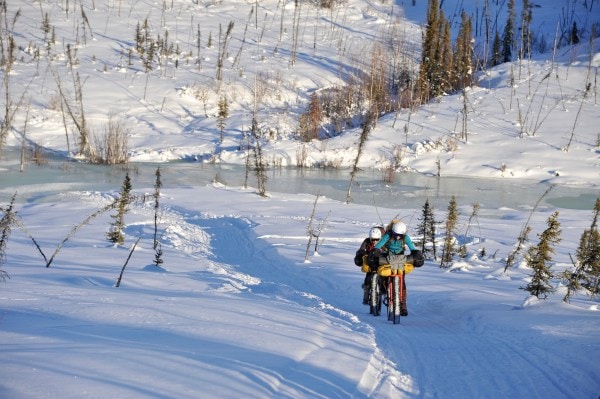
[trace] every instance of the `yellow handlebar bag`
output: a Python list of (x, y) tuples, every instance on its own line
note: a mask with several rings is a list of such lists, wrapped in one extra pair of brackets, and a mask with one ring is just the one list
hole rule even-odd
[[(378, 275), (383, 277), (387, 277), (391, 275), (391, 266), (388, 264), (378, 266), (377, 271)], [(364, 273), (368, 273), (372, 271), (368, 263), (368, 255), (364, 255), (362, 259), (364, 264), (361, 267), (361, 271)], [(408, 274), (414, 270), (413, 264), (405, 263), (402, 271), (406, 274)]]
[[(382, 277), (388, 277), (392, 275), (392, 270), (390, 265), (386, 263), (386, 265), (379, 266), (377, 270), (378, 275)], [(414, 266), (411, 264), (406, 263), (408, 264), (404, 264), (404, 266), (403, 270), (397, 270), (400, 271), (404, 271), (404, 274), (408, 274), (414, 270)]]

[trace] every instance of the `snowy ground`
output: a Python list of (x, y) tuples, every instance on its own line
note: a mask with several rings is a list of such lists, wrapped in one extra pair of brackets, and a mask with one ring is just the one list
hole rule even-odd
[[(579, 294), (570, 304), (561, 303), (563, 287), (544, 301), (532, 300), (519, 288), (525, 285), (529, 269), (517, 266), (503, 274), (504, 261), (527, 214), (510, 208), (480, 215), (481, 236), (471, 237), (470, 257), (447, 272), (431, 261), (408, 276), (409, 314), (399, 326), (370, 314), (361, 301), (362, 274), (351, 262), (354, 253), (375, 216), (371, 206), (347, 205), (321, 198), (317, 205), (317, 217), (328, 222), (317, 254), (311, 250), (308, 263), (303, 261), (308, 240), (305, 232), (315, 197), (308, 195), (278, 195), (262, 199), (251, 190), (209, 186), (164, 191), (160, 233), (165, 263), (160, 269), (152, 264), (153, 208), (134, 206), (128, 219), (126, 247), (112, 247), (103, 237), (110, 216), (99, 216), (68, 241), (49, 268), (27, 236), (16, 229), (10, 238), (6, 268), (12, 278), (3, 284), (0, 326), (3, 381), (0, 392), (6, 398), (76, 398), (311, 397), (502, 398), (511, 397), (596, 398), (599, 392), (600, 323), (597, 302)], [(108, 196), (93, 192), (57, 194), (22, 206), (18, 213), (48, 257), (71, 229), (108, 201)], [(589, 220), (590, 211), (562, 211), (565, 228), (553, 270), (560, 271), (568, 266), (568, 256)], [(119, 289), (114, 286), (130, 249), (138, 236), (142, 238), (128, 265)], [(540, 231), (551, 209), (543, 209), (533, 220), (534, 231)], [(394, 210), (379, 209), (384, 219), (394, 217)], [(475, 254), (483, 246), (489, 255), (481, 260)]]

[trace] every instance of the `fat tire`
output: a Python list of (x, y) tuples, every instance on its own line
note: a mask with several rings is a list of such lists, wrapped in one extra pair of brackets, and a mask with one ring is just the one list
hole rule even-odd
[(393, 309), (394, 303), (393, 305), (394, 299), (393, 291), (392, 278), (394, 277), (388, 277), (387, 284), (386, 283), (387, 301), (387, 311), (388, 321), (393, 321)]
[(400, 300), (400, 277), (397, 275), (395, 275), (392, 282), (393, 286), (393, 324), (399, 324), (400, 322), (401, 307)]
[(370, 284), (372, 285), (370, 287), (369, 298), (370, 314), (373, 314), (375, 316), (379, 316), (381, 311), (381, 294), (379, 288), (379, 277), (377, 273), (373, 273)]

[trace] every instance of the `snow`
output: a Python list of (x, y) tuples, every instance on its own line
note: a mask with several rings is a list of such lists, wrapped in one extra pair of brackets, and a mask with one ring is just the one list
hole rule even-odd
[[(258, 397), (518, 397), (528, 393), (534, 397), (593, 397), (598, 391), (597, 361), (600, 349), (597, 308), (583, 293), (566, 305), (560, 291), (544, 301), (529, 299), (523, 290), (529, 270), (515, 267), (504, 273), (502, 259), (510, 250), (521, 222), (518, 210), (504, 210), (479, 216), (487, 253), (498, 252), (498, 257), (472, 258), (447, 272), (431, 260), (408, 276), (409, 316), (398, 325), (368, 314), (368, 308), (360, 303), (362, 275), (351, 259), (373, 218), (372, 207), (319, 199), (317, 217), (329, 216), (318, 254), (311, 254), (309, 263), (303, 263), (307, 240), (305, 232), (314, 196), (273, 194), (262, 200), (251, 190), (210, 186), (165, 190), (162, 204), (167, 210), (161, 220), (161, 240), (165, 262), (162, 268), (152, 265), (152, 207), (134, 207), (127, 218), (127, 246), (115, 248), (103, 239), (110, 217), (105, 214), (81, 229), (60, 251), (48, 269), (27, 235), (14, 231), (8, 246), (6, 269), (11, 277), (2, 287), (3, 398), (32, 398)], [(19, 215), (48, 256), (74, 226), (108, 200), (100, 193), (65, 193), (21, 206)], [(580, 233), (588, 224), (590, 211), (561, 210), (569, 217), (569, 228)], [(555, 271), (568, 267), (567, 255), (578, 242), (575, 233), (559, 245)], [(136, 236), (142, 239), (125, 271), (120, 288), (114, 285)], [(543, 228), (545, 216), (538, 216), (533, 224), (535, 232)], [(391, 219), (393, 210), (385, 209), (382, 217)], [(477, 252), (478, 245), (472, 245), (469, 252)], [(498, 213), (507, 222), (497, 222)]]
[[(481, 209), (475, 228), (465, 238), (469, 255), (443, 270), (431, 259), (407, 277), (409, 315), (398, 325), (371, 315), (361, 301), (363, 276), (351, 260), (371, 225), (394, 218), (399, 210), (318, 197), (315, 217), (325, 224), (318, 251), (307, 250), (307, 228), (317, 193), (282, 194), (267, 183), (268, 197), (259, 197), (254, 189), (221, 184), (169, 186), (162, 189), (159, 231), (164, 265), (153, 266), (154, 208), (150, 202), (133, 204), (126, 217), (125, 246), (113, 246), (105, 238), (111, 211), (92, 219), (63, 244), (49, 268), (29, 236), (33, 236), (46, 257), (50, 257), (73, 228), (112, 200), (119, 190), (89, 189), (91, 182), (82, 180), (80, 191), (70, 184), (45, 183), (46, 170), (27, 163), (24, 174), (16, 174), (16, 161), (2, 157), (0, 187), (3, 208), (18, 190), (16, 209), (24, 227), (13, 226), (1, 268), (11, 277), (0, 283), (0, 397), (9, 399), (48, 398), (469, 398), (597, 398), (600, 393), (600, 318), (597, 301), (580, 292), (564, 304), (565, 287), (555, 278), (556, 293), (541, 301), (522, 290), (531, 274), (521, 257), (505, 272), (505, 261), (530, 214), (533, 245), (550, 215), (559, 209), (562, 234), (551, 266), (556, 275), (569, 267), (583, 230), (590, 227), (592, 211), (544, 204), (531, 213), (534, 203)], [(330, 12), (303, 5), (301, 41), (296, 65), (289, 66), (294, 2), (285, 2), (287, 28), (279, 42), (282, 2), (267, 0), (260, 2), (95, 2), (83, 6), (94, 36), (75, 46), (80, 62), (74, 69), (82, 77), (87, 120), (100, 133), (110, 113), (116, 113), (130, 128), (129, 144), (131, 161), (157, 163), (175, 160), (243, 164), (246, 154), (238, 149), (250, 124), (256, 76), (267, 80), (259, 121), (274, 130), (264, 148), (269, 160), (294, 167), (300, 145), (292, 132), (313, 91), (341, 83), (340, 78), (369, 54), (372, 43), (384, 36), (390, 22), (417, 47), (426, 2), (385, 4), (354, 0)], [(538, 188), (547, 184), (596, 190), (600, 183), (600, 159), (595, 78), (599, 64), (597, 39), (590, 58), (589, 41), (563, 48), (555, 54), (535, 54), (531, 61), (507, 63), (485, 72), (475, 87), (466, 91), (469, 107), (468, 138), (460, 138), (462, 95), (448, 95), (418, 109), (383, 116), (369, 138), (359, 166), (370, 169), (386, 167), (396, 146), (405, 146), (401, 170), (434, 176), (439, 161), (442, 179), (455, 176), (519, 180)], [(56, 96), (56, 73), (71, 92), (71, 74), (66, 64), (66, 44), (82, 38), (81, 17), (74, 3), (67, 16), (61, 1), (7, 3), (9, 21), (19, 7), (22, 13), (14, 29), (20, 47), (18, 60), (8, 76), (12, 94), (24, 93), (29, 109), (25, 137), (64, 160), (74, 149), (74, 136), (67, 145), (61, 113), (49, 107)], [(138, 21), (149, 18), (153, 37), (166, 34), (185, 51), (196, 53), (194, 34), (199, 24), (204, 44), (212, 33), (213, 48), (202, 47), (201, 68), (182, 56), (176, 69), (173, 60), (146, 76), (138, 60), (132, 68), (124, 67)], [(231, 102), (224, 142), (220, 145), (216, 117), (215, 65), (219, 24), (236, 23), (221, 89)], [(349, 166), (355, 157), (360, 127), (322, 142), (306, 143), (313, 165)], [(57, 34), (53, 62), (31, 60), (26, 46), (42, 42), (41, 11), (49, 13)], [(533, 24), (553, 42), (560, 6), (535, 8)], [(5, 148), (20, 148), (26, 114), (21, 106)], [(578, 26), (589, 27), (596, 17), (577, 1)], [(240, 63), (233, 65), (247, 21), (248, 34)], [(141, 238), (117, 288), (116, 281), (137, 239)], [(470, 208), (461, 203), (460, 230), (465, 230)], [(152, 185), (140, 187), (132, 175), (135, 194), (153, 193)], [(208, 90), (207, 114), (195, 94)], [(258, 4), (257, 27), (249, 13)], [(453, 15), (455, 2), (446, 2), (448, 15)], [(592, 82), (591, 91), (584, 97), (585, 82)], [(473, 11), (478, 1), (463, 1)], [(436, 217), (442, 220), (446, 212), (437, 208)], [(401, 211), (418, 215), (419, 209)], [(416, 217), (408, 227), (414, 232)]]

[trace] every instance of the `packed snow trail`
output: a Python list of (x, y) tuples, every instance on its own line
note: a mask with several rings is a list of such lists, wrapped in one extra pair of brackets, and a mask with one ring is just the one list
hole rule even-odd
[[(527, 310), (518, 303), (520, 282), (502, 282), (492, 279), (464, 283), (466, 276), (440, 270), (438, 266), (429, 262), (407, 276), (409, 317), (402, 318), (402, 325), (394, 325), (385, 317), (385, 308), (380, 318), (368, 314), (368, 307), (361, 304), (360, 282), (363, 276), (351, 262), (355, 247), (353, 243), (337, 242), (336, 247), (348, 252), (348, 271), (328, 268), (326, 256), (313, 257), (309, 264), (293, 261), (279, 254), (278, 250), (288, 245), (305, 246), (305, 242), (293, 244), (282, 235), (279, 246), (260, 238), (253, 231), (258, 225), (244, 218), (228, 217), (196, 221), (212, 236), (215, 260), (233, 265), (242, 272), (260, 279), (263, 283), (251, 290), (268, 295), (281, 296), (309, 307), (318, 306), (345, 319), (357, 318), (360, 322), (351, 325), (359, 332), (373, 330), (375, 340), (373, 359), (379, 359), (365, 369), (361, 389), (371, 397), (450, 398), (477, 398), (487, 396), (490, 391), (497, 392), (499, 397), (570, 398), (582, 387), (594, 387), (593, 376), (578, 372), (581, 359), (573, 360), (571, 354), (560, 344), (557, 350), (552, 344), (553, 340), (569, 339), (558, 334), (552, 337), (544, 333), (544, 326), (536, 326), (528, 321)], [(512, 284), (517, 295), (504, 297), (497, 284)], [(471, 297), (476, 294), (481, 302), (477, 303), (461, 300), (462, 290)], [(482, 302), (488, 304), (487, 312), (480, 312)], [(507, 318), (506, 325), (494, 321)], [(473, 293), (473, 286), (479, 287), (479, 292)], [(514, 325), (521, 325), (523, 329), (515, 330)]]
[[(359, 322), (353, 313), (338, 307), (324, 297), (336, 297), (336, 302), (346, 304), (356, 299), (354, 290), (345, 290), (345, 294), (339, 289), (343, 284), (336, 283), (336, 279), (329, 275), (325, 267), (306, 264), (295, 265), (288, 259), (279, 255), (275, 247), (266, 241), (257, 237), (253, 231), (253, 223), (243, 218), (225, 218), (218, 218), (195, 220), (198, 225), (212, 236), (214, 261), (235, 266), (236, 270), (259, 279), (261, 283), (251, 288), (252, 292), (284, 299), (312, 308), (320, 309), (330, 315), (340, 318), (340, 323), (349, 323), (355, 332), (372, 337), (374, 333), (367, 323)], [(373, 347), (373, 356), (365, 362), (365, 376), (357, 381), (356, 391), (352, 393), (352, 397), (368, 396), (372, 398), (399, 397), (401, 391), (410, 390), (410, 379), (400, 374), (368, 339), (364, 339), (364, 348)], [(400, 380), (407, 380), (408, 387), (397, 387)], [(311, 332), (307, 330), (307, 339), (310, 339)]]

